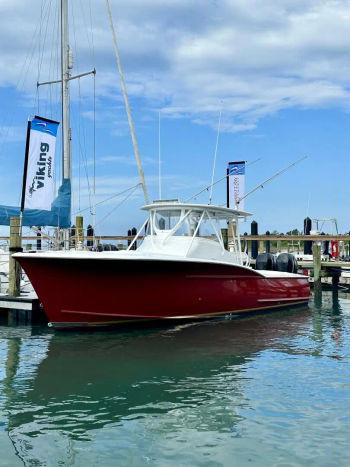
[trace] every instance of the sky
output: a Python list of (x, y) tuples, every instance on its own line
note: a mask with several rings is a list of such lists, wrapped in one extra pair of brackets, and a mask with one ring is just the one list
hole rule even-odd
[[(111, 0), (114, 22), (147, 183), (152, 199), (159, 199), (159, 147), (161, 158), (161, 193), (163, 198), (187, 199), (211, 183), (220, 111), (222, 115), (214, 180), (224, 177), (228, 161), (247, 160), (246, 186), (248, 191), (295, 160), (308, 155), (305, 160), (247, 198), (245, 208), (259, 224), (259, 232), (278, 230), (282, 232), (302, 227), (304, 218), (336, 218), (341, 232), (350, 231), (350, 218), (347, 202), (349, 190), (350, 159), (348, 155), (350, 144), (350, 0)], [(83, 213), (85, 225), (92, 221), (90, 205), (96, 203), (96, 234), (124, 235), (129, 228), (141, 226), (145, 216), (140, 209), (144, 202), (136, 167), (122, 98), (105, 4), (104, 0), (72, 0), (69, 7), (70, 39), (74, 62), (73, 75), (96, 68), (95, 89), (92, 75), (71, 82), (71, 111), (73, 174), (73, 214)], [(36, 82), (59, 79), (58, 0), (0, 0), (0, 55), (0, 204), (19, 205), (27, 118), (36, 114), (60, 120), (59, 89), (57, 85), (36, 87)], [(224, 181), (214, 185), (213, 203), (226, 203), (226, 187)], [(60, 143), (57, 148), (57, 187), (61, 178)], [(206, 190), (196, 201), (207, 203), (210, 195)], [(249, 231), (249, 221), (241, 226), (242, 231)]]

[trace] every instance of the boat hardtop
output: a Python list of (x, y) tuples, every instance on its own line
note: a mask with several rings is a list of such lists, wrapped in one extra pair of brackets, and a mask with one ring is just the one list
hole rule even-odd
[(230, 221), (239, 218), (245, 218), (250, 216), (253, 214), (248, 212), (217, 205), (205, 204), (190, 203), (182, 202), (177, 199), (171, 200), (156, 200), (152, 203), (146, 205), (142, 207), (143, 210), (152, 211), (162, 211), (167, 210), (176, 211), (180, 210), (185, 213), (190, 211), (197, 212), (206, 212), (210, 215), (218, 219)]

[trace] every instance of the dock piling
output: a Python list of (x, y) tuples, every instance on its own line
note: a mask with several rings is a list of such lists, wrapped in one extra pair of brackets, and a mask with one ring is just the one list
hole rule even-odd
[[(270, 253), (271, 251), (271, 247), (270, 240), (267, 240), (265, 243), (265, 249), (266, 253)], [(269, 236), (270, 236), (270, 231), (266, 231), (266, 235)]]
[(321, 284), (321, 247), (320, 245), (315, 243), (312, 247), (313, 256), (314, 274), (314, 284)]
[[(253, 240), (251, 243), (251, 257), (254, 259), (256, 259), (258, 255), (258, 242), (257, 240)], [(251, 235), (258, 235), (258, 224), (257, 222), (253, 220), (251, 223)]]
[[(304, 235), (310, 235), (310, 234), (312, 227), (312, 220), (308, 217), (304, 219)], [(304, 241), (304, 254), (312, 254), (312, 242), (310, 241)]]
[(11, 296), (16, 297), (20, 295), (21, 268), (18, 262), (13, 258), (13, 254), (22, 251), (20, 217), (10, 217), (10, 245), (9, 252), (10, 250), (9, 265), (9, 285), (8, 294)]
[(76, 224), (75, 222), (76, 228), (75, 232), (76, 240), (76, 248), (79, 250), (83, 248), (84, 239), (83, 220), (83, 216), (76, 216)]

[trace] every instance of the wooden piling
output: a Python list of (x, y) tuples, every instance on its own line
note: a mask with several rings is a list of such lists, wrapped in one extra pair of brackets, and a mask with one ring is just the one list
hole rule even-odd
[[(258, 255), (258, 241), (254, 240), (251, 243), (251, 257), (254, 259), (256, 259)], [(254, 235), (258, 235), (258, 226), (257, 222), (253, 220), (251, 223), (251, 234)]]
[(76, 248), (81, 250), (84, 242), (83, 218), (83, 216), (76, 216), (76, 224), (75, 222), (76, 228), (75, 232), (76, 240)]
[(313, 257), (314, 275), (314, 284), (321, 284), (321, 245), (314, 243), (312, 246)]
[[(271, 249), (271, 244), (269, 240), (268, 239), (265, 243), (265, 249), (266, 253), (270, 253)], [(270, 231), (266, 231), (266, 235), (268, 236), (270, 235)]]
[(16, 297), (20, 295), (21, 268), (18, 262), (12, 257), (14, 253), (22, 251), (21, 241), (20, 222), (20, 217), (10, 217), (10, 246), (9, 250), (10, 254), (9, 259), (9, 285), (8, 294), (11, 296)]

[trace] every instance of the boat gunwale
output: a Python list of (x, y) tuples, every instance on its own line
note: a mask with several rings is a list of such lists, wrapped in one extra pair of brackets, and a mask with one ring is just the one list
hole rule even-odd
[(85, 261), (89, 260), (94, 261), (121, 261), (144, 262), (148, 261), (153, 262), (195, 263), (202, 264), (219, 265), (233, 267), (252, 273), (253, 278), (258, 276), (263, 279), (302, 279), (309, 280), (308, 276), (302, 274), (298, 274), (280, 271), (255, 270), (248, 266), (240, 265), (236, 263), (203, 258), (183, 257), (178, 257), (170, 255), (141, 255), (135, 252), (118, 251), (114, 252), (92, 252), (90, 251), (74, 252), (57, 251), (59, 252), (47, 252), (17, 253), (12, 256), (17, 259), (26, 258), (44, 260), (80, 260)]

